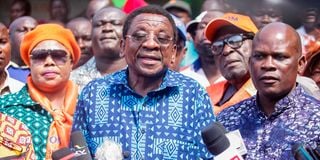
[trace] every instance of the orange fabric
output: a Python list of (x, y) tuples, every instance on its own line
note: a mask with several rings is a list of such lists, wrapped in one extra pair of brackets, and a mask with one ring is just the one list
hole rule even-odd
[[(47, 141), (47, 149), (46, 158), (50, 157), (51, 160), (51, 157), (52, 151), (59, 149), (63, 147), (68, 147), (69, 145), (71, 129), (72, 129), (73, 115), (75, 111), (77, 101), (78, 93), (78, 88), (73, 82), (69, 80), (66, 86), (66, 91), (65, 95), (64, 106), (62, 106), (62, 110), (53, 110), (51, 104), (51, 103), (47, 97), (45, 97), (43, 93), (35, 87), (30, 76), (27, 79), (28, 91), (31, 97), (34, 101), (39, 103), (43, 108), (51, 114), (54, 120), (51, 124)], [(60, 140), (55, 143), (53, 142), (51, 138), (57, 138)]]
[(79, 61), (81, 53), (80, 49), (76, 41), (72, 32), (68, 29), (66, 29), (60, 25), (56, 24), (41, 24), (43, 25), (38, 25), (35, 29), (27, 33), (21, 43), (20, 51), (20, 55), (22, 59), (26, 65), (30, 66), (30, 60), (29, 56), (31, 52), (36, 46), (36, 45), (45, 40), (55, 40), (57, 41), (66, 47), (71, 54), (72, 55), (73, 63), (75, 64)]
[(249, 32), (256, 33), (258, 30), (254, 23), (253, 22), (250, 17), (244, 15), (232, 13), (225, 13), (223, 17), (214, 19), (208, 23), (208, 24), (206, 27), (204, 32), (207, 39), (211, 41), (214, 39), (215, 34), (219, 29), (224, 27), (227, 26), (234, 26), (244, 31)]
[(211, 99), (211, 101), (214, 106), (213, 111), (214, 109), (214, 114), (217, 115), (224, 109), (237, 103), (248, 98), (249, 98), (255, 94), (256, 94), (256, 90), (253, 84), (251, 79), (249, 79), (230, 99), (222, 105), (220, 106), (217, 105), (223, 96), (224, 93), (230, 84), (226, 81), (224, 81), (211, 85), (208, 88), (207, 86), (207, 91)]

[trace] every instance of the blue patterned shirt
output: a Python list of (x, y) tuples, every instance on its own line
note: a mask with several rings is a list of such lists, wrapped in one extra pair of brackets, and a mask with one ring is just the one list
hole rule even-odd
[(275, 112), (268, 117), (259, 109), (256, 96), (254, 96), (222, 111), (218, 116), (218, 120), (230, 131), (240, 129), (240, 132), (243, 138), (248, 151), (247, 155), (247, 159), (294, 159), (291, 149), (295, 143), (302, 143), (313, 148), (320, 144), (320, 102), (314, 98), (306, 94), (304, 90), (298, 85), (291, 93), (276, 103), (275, 108)]
[(127, 70), (123, 70), (110, 75), (90, 82), (84, 89), (80, 97), (74, 117), (73, 131), (82, 130), (86, 138), (91, 154), (95, 154), (97, 148), (105, 139), (109, 139), (121, 144), (123, 151), (130, 151), (130, 159), (150, 159), (154, 160), (159, 159), (179, 159), (186, 160), (205, 159), (212, 158), (202, 141), (200, 132), (202, 128), (215, 120), (210, 99), (204, 89), (195, 81), (179, 73), (168, 70), (159, 88), (154, 91), (150, 92), (144, 97), (137, 94), (128, 84)]

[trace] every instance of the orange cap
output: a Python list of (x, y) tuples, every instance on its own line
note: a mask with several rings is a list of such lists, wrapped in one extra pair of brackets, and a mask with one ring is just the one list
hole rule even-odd
[(31, 52), (36, 45), (45, 40), (55, 40), (64, 45), (71, 54), (73, 61), (74, 65), (75, 64), (79, 61), (81, 54), (81, 52), (72, 32), (68, 29), (66, 29), (60, 25), (56, 24), (41, 24), (43, 25), (38, 25), (35, 29), (27, 33), (23, 39), (21, 43), (20, 51), (20, 55), (22, 59), (26, 65), (30, 66), (30, 56), (29, 56)]
[(206, 38), (212, 42), (217, 31), (221, 28), (227, 26), (234, 26), (240, 29), (246, 31), (244, 32), (249, 32), (256, 33), (258, 30), (254, 23), (253, 22), (250, 18), (250, 17), (238, 14), (230, 13), (225, 13), (223, 17), (214, 19), (208, 23), (205, 29), (205, 34)]

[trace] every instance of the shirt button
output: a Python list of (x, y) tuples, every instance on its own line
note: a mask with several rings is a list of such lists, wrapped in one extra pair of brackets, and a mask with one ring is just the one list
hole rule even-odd
[(145, 129), (142, 128), (141, 131), (142, 135), (143, 134), (145, 133)]

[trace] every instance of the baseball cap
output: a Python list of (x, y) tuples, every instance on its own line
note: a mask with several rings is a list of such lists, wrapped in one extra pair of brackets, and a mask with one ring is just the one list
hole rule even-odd
[(251, 32), (255, 34), (258, 30), (254, 23), (253, 22), (250, 17), (244, 15), (232, 13), (227, 13), (225, 14), (221, 18), (217, 18), (213, 20), (208, 23), (205, 29), (205, 35), (208, 40), (213, 41), (214, 38), (217, 31), (222, 28), (226, 26), (234, 26), (246, 32)]
[(184, 24), (180, 19), (175, 16), (171, 14), (170, 14), (172, 17), (175, 23), (176, 27), (178, 31), (178, 35), (185, 41), (187, 40), (187, 35), (186, 28)]
[(167, 10), (168, 9), (173, 8), (177, 8), (187, 11), (190, 16), (192, 14), (190, 5), (188, 3), (181, 0), (173, 0), (168, 2), (162, 7)]
[(190, 21), (190, 22), (187, 23), (186, 28), (187, 32), (191, 33), (194, 32), (197, 26), (201, 21), (203, 18), (207, 13), (207, 11), (204, 11), (198, 15), (195, 19)]

